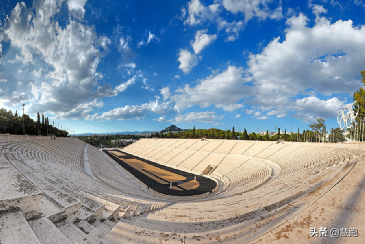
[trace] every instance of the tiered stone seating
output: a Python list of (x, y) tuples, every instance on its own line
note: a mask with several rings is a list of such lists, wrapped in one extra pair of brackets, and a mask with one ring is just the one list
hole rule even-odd
[(250, 156), (255, 156), (264, 150), (268, 147), (272, 145), (272, 142), (259, 142), (261, 143), (256, 143), (254, 144), (246, 150), (243, 154), (243, 155)]
[(198, 150), (201, 151), (207, 152), (211, 153), (212, 152), (224, 142), (220, 140), (209, 140), (207, 144), (206, 144)]
[(185, 160), (191, 156), (195, 153), (195, 151), (189, 150), (185, 150), (178, 154), (166, 163), (166, 165), (178, 166), (180, 164)]
[(241, 155), (256, 143), (255, 141), (238, 141), (229, 153), (232, 154), (237, 154)]
[(226, 156), (225, 154), (215, 153), (211, 153), (206, 157), (198, 164), (191, 169), (198, 172), (203, 172), (209, 165), (214, 166), (216, 166), (215, 167), (221, 163), (221, 162)]
[(201, 151), (194, 153), (194, 154), (186, 159), (180, 164), (179, 163), (179, 167), (185, 168), (191, 170), (193, 168), (208, 156), (209, 153), (207, 152), (200, 152)]
[(214, 171), (216, 173), (218, 173), (222, 175), (225, 175), (231, 171), (234, 170), (244, 163), (248, 161), (250, 158), (250, 157), (239, 155), (227, 155), (217, 167)]
[(202, 140), (194, 139), (191, 141), (196, 141), (190, 145), (192, 146), (190, 146), (185, 149), (191, 150), (195, 150), (193, 151), (199, 150), (207, 144), (210, 142), (205, 140), (204, 141)]
[[(358, 150), (306, 143), (290, 143), (278, 144), (271, 142), (223, 140), (143, 139), (121, 150), (134, 155), (139, 154), (149, 160), (195, 172), (203, 172), (209, 165), (214, 169), (209, 176), (219, 181), (218, 190), (199, 199), (187, 200), (172, 200), (174, 204), (162, 197), (149, 192), (143, 184), (101, 151), (76, 139), (36, 140), (26, 140), (16, 137), (17, 141), (0, 141), (0, 243), (104, 243), (108, 244), (125, 243), (182, 243), (210, 243), (214, 241), (237, 243), (248, 242), (257, 238), (282, 224), (308, 207), (351, 172), (359, 155), (364, 153)], [(89, 170), (85, 170), (84, 161), (88, 162)]]
[(240, 142), (241, 141), (231, 140), (225, 140), (227, 141), (223, 141), (214, 151), (214, 153), (220, 153), (227, 154), (231, 152), (231, 151), (238, 142)]

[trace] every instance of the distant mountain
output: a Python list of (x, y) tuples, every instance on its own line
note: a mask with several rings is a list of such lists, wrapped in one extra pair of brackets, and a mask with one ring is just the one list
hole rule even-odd
[(164, 130), (167, 131), (182, 131), (182, 129), (177, 127), (178, 126), (172, 125), (168, 127)]

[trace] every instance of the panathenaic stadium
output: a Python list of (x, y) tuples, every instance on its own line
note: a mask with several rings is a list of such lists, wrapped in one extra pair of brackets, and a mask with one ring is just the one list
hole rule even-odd
[[(365, 243), (365, 143), (347, 144), (274, 142), (231, 140), (172, 139), (142, 139), (121, 150), (113, 149), (102, 151), (77, 139), (23, 136), (0, 135), (0, 244), (21, 243), (68, 243), (214, 243), (218, 242), (235, 243)], [(337, 236), (332, 230), (341, 231)]]

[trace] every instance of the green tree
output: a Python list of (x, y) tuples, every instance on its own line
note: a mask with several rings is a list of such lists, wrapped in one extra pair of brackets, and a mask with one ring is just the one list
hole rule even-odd
[(318, 118), (317, 121), (312, 124), (309, 125), (309, 126), (315, 134), (316, 136), (315, 140), (320, 140), (322, 138), (323, 141), (322, 135), (326, 133), (326, 131), (325, 120), (322, 118)]
[(195, 130), (195, 126), (194, 124), (193, 131), (193, 138), (195, 138), (196, 128)]
[(40, 115), (38, 111), (37, 116), (37, 135), (39, 135), (40, 120)]
[(334, 140), (335, 143), (342, 142), (346, 141), (345, 140), (345, 137), (343, 133), (340, 128), (334, 128), (336, 129), (332, 129), (330, 136), (332, 142)]
[(281, 136), (280, 133), (280, 128), (278, 128), (278, 140), (279, 140)]
[(249, 138), (249, 136), (246, 129), (244, 127), (243, 136), (243, 140), (248, 140)]
[(236, 138), (234, 126), (233, 125), (232, 132), (232, 139), (235, 140), (236, 140)]

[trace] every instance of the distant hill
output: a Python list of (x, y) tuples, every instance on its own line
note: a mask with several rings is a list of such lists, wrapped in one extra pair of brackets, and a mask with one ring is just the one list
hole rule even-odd
[(172, 125), (168, 127), (163, 131), (182, 131), (182, 129), (177, 127), (178, 126)]

